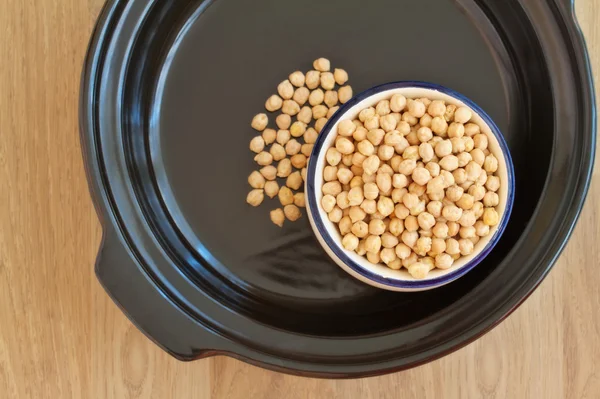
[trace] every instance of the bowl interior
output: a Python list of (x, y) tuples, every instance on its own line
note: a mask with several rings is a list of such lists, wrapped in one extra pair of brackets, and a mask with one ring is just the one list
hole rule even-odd
[[(433, 269), (421, 283), (429, 282), (432, 287), (447, 283), (460, 276), (459, 269), (474, 267), (489, 253), (505, 227), (509, 216), (512, 203), (513, 177), (512, 163), (508, 149), (499, 129), (484, 112), (472, 102), (459, 94), (445, 88), (427, 84), (399, 82), (376, 87), (360, 94), (343, 108), (338, 113), (325, 128), (315, 148), (311, 162), (315, 162), (314, 184), (307, 184), (306, 194), (317, 199), (315, 204), (320, 204), (322, 198), (323, 170), (326, 165), (325, 156), (327, 149), (333, 146), (337, 133), (338, 124), (342, 121), (355, 119), (360, 111), (371, 106), (398, 93), (413, 99), (425, 97), (434, 100), (442, 100), (449, 104), (469, 107), (473, 113), (472, 121), (480, 126), (482, 131), (489, 139), (489, 151), (497, 157), (499, 165), (497, 173), (502, 183), (498, 192), (500, 200), (497, 210), (500, 216), (500, 223), (489, 230), (490, 234), (479, 241), (475, 246), (473, 254), (458, 259), (451, 268), (446, 270)], [(364, 257), (341, 247), (341, 236), (336, 224), (329, 220), (326, 212), (319, 206), (313, 209), (308, 201), (312, 225), (322, 244), (338, 264), (362, 280), (379, 287), (393, 289), (407, 281), (416, 281), (405, 269), (393, 270), (381, 264), (376, 265), (371, 263)], [(371, 274), (383, 277), (386, 281), (373, 281)], [(322, 223), (315, 223), (315, 219), (319, 219)], [(312, 177), (309, 172), (309, 182)]]

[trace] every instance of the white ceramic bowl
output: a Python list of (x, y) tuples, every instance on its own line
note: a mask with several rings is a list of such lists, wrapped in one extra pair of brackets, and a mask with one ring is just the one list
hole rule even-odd
[[(356, 278), (370, 285), (387, 290), (408, 292), (432, 289), (449, 283), (464, 275), (482, 261), (491, 251), (498, 241), (506, 226), (511, 213), (514, 197), (514, 171), (508, 147), (499, 129), (482, 109), (465, 97), (445, 87), (423, 82), (394, 82), (375, 87), (359, 94), (342, 106), (329, 121), (324, 128), (315, 144), (308, 168), (305, 190), (307, 198), (307, 211), (311, 225), (320, 243), (332, 259), (343, 269)], [(424, 97), (434, 100), (443, 100), (450, 104), (469, 107), (473, 113), (472, 121), (480, 125), (482, 130), (488, 137), (490, 151), (497, 157), (499, 164), (498, 175), (501, 181), (501, 186), (498, 192), (500, 202), (497, 208), (500, 216), (500, 224), (490, 229), (490, 235), (483, 238), (476, 244), (473, 254), (460, 259), (448, 270), (433, 269), (425, 280), (414, 279), (406, 269), (393, 270), (383, 265), (373, 265), (364, 257), (343, 248), (341, 244), (341, 236), (336, 225), (330, 221), (320, 205), (322, 197), (323, 171), (326, 165), (325, 156), (327, 149), (333, 145), (339, 122), (346, 119), (354, 120), (360, 111), (370, 106), (375, 106), (380, 100), (387, 99), (398, 92), (408, 98), (420, 98)]]

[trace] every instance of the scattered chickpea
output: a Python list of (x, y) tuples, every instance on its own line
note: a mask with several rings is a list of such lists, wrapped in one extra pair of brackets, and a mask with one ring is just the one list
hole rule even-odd
[(265, 142), (262, 136), (256, 136), (251, 140), (250, 145), (250, 150), (253, 152), (258, 154), (258, 153), (262, 152), (265, 146)]
[(353, 94), (353, 92), (351, 86), (342, 86), (338, 91), (338, 95), (340, 103), (344, 104), (352, 98)]
[(307, 163), (307, 157), (303, 154), (295, 154), (290, 159), (293, 166), (297, 169), (301, 169), (305, 167)]
[(284, 213), (287, 219), (293, 222), (299, 219), (302, 215), (300, 210), (296, 205), (292, 204), (284, 206)]
[(256, 163), (262, 166), (270, 165), (273, 161), (273, 157), (270, 153), (266, 152), (263, 151), (255, 156), (254, 159)]
[(252, 121), (251, 126), (256, 130), (262, 132), (267, 127), (268, 123), (268, 118), (266, 114), (262, 113), (260, 113), (255, 116)]
[(302, 186), (303, 182), (300, 172), (296, 171), (289, 175), (286, 181), (286, 185), (290, 188), (294, 190), (297, 190)]
[(440, 117), (434, 117), (431, 122), (431, 130), (435, 133), (441, 136), (445, 136), (447, 132), (448, 128), (448, 124), (444, 118)]
[(279, 186), (277, 182), (275, 181), (268, 181), (265, 183), (264, 190), (266, 195), (270, 198), (274, 198), (278, 194), (279, 190)]
[(497, 192), (499, 190), (500, 184), (500, 178), (496, 176), (489, 176), (486, 182), (485, 187), (489, 190), (493, 192)]
[(286, 115), (294, 116), (298, 114), (300, 110), (300, 105), (293, 100), (284, 100), (283, 104), (282, 109), (283, 114), (288, 114)]
[(353, 234), (349, 233), (344, 236), (342, 240), (342, 244), (346, 250), (353, 251), (357, 249), (359, 244), (359, 238)]
[(458, 123), (464, 124), (470, 121), (472, 117), (472, 112), (469, 108), (465, 107), (459, 107), (455, 112), (454, 117), (454, 121)]
[(264, 190), (260, 189), (255, 189), (251, 191), (250, 191), (248, 195), (247, 196), (247, 203), (255, 207), (259, 206), (263, 201), (264, 199)]
[(332, 90), (335, 86), (335, 81), (333, 73), (329, 72), (322, 72), (320, 78), (321, 87), (326, 90)]
[(277, 95), (272, 95), (272, 96), (268, 98), (265, 104), (265, 108), (270, 112), (274, 112), (280, 109), (281, 109), (283, 101), (282, 98)]
[(285, 219), (284, 211), (280, 208), (271, 211), (270, 214), (271, 221), (276, 225), (280, 227), (282, 227), (284, 223)]
[(288, 130), (291, 124), (291, 116), (284, 113), (285, 114), (281, 114), (276, 117), (276, 124), (280, 130)]
[(330, 70), (330, 62), (328, 59), (324, 58), (319, 58), (313, 62), (313, 68), (318, 71), (322, 72), (326, 72)]
[(426, 111), (426, 107), (424, 103), (418, 100), (410, 100), (412, 101), (408, 101), (408, 111), (410, 115), (416, 118), (420, 118), (424, 115)]
[(296, 102), (299, 106), (302, 106), (307, 102), (309, 98), (310, 92), (306, 87), (301, 87), (297, 89), (296, 89), (293, 95), (292, 100)]
[(486, 208), (484, 211), (482, 218), (483, 218), (483, 222), (487, 225), (492, 227), (497, 225), (499, 222), (499, 216), (497, 211), (493, 208)]
[(269, 145), (273, 143), (275, 141), (276, 137), (276, 131), (273, 129), (265, 129), (262, 133), (262, 135), (265, 145)]
[(261, 174), (261, 173), (257, 171), (253, 171), (249, 176), (248, 178), (248, 182), (252, 188), (257, 189), (261, 189), (265, 187), (265, 179)]
[(416, 279), (422, 279), (426, 278), (430, 270), (429, 266), (421, 262), (416, 262), (407, 267), (409, 274)]
[(277, 143), (275, 143), (271, 146), (270, 151), (271, 156), (272, 154), (272, 159), (275, 161), (279, 161), (285, 158), (286, 156), (286, 152), (285, 148), (281, 145)]
[(277, 173), (277, 168), (271, 165), (267, 165), (260, 169), (260, 174), (268, 181), (272, 181), (276, 179)]
[(453, 265), (454, 261), (452, 257), (449, 254), (445, 253), (440, 253), (440, 254), (436, 256), (435, 261), (436, 267), (437, 267), (443, 270), (449, 269)]

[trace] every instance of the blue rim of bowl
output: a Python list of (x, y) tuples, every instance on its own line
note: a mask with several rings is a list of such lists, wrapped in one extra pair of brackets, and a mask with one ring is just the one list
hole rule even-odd
[(313, 221), (319, 233), (331, 251), (347, 266), (355, 272), (369, 280), (382, 285), (394, 288), (417, 289), (434, 288), (451, 282), (463, 276), (480, 263), (494, 248), (503, 234), (511, 215), (514, 201), (514, 167), (508, 146), (500, 130), (488, 114), (474, 102), (465, 96), (453, 90), (440, 85), (417, 81), (398, 81), (375, 86), (360, 93), (344, 104), (340, 108), (326, 124), (315, 143), (311, 158), (315, 157), (321, 150), (332, 126), (350, 109), (367, 98), (385, 91), (402, 88), (416, 88), (434, 90), (450, 96), (464, 103), (477, 113), (488, 125), (500, 145), (507, 166), (508, 184), (508, 192), (506, 208), (499, 226), (493, 237), (484, 249), (469, 262), (451, 273), (435, 278), (423, 280), (402, 280), (384, 277), (366, 270), (347, 256), (342, 248), (335, 244), (335, 240), (328, 232), (321, 219), (316, 198), (314, 183), (316, 172), (316, 162), (309, 162), (307, 174), (307, 194)]

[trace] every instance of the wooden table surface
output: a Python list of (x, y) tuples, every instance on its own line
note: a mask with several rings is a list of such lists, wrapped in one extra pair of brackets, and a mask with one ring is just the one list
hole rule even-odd
[[(600, 175), (596, 171), (587, 204), (573, 237), (553, 271), (536, 292), (504, 323), (475, 343), (443, 359), (407, 372), (361, 380), (335, 381), (300, 378), (266, 371), (223, 356), (191, 363), (180, 363), (161, 351), (132, 326), (104, 292), (93, 275), (93, 266), (102, 234), (87, 188), (78, 137), (78, 93), (80, 72), (88, 38), (103, 0), (2, 0), (0, 10), (0, 398), (314, 398), (600, 398), (600, 228)], [(596, 0), (577, 0), (578, 16), (587, 38), (594, 68), (600, 72), (600, 3)]]

